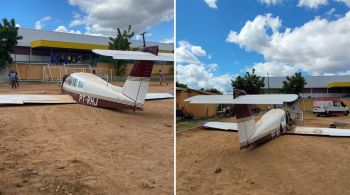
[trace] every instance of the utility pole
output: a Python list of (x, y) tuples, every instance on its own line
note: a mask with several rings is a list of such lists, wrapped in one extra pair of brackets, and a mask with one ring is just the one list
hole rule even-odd
[(268, 81), (268, 95), (270, 92), (270, 88), (269, 77), (269, 73), (267, 71)]
[(148, 32), (144, 32), (139, 35), (142, 35), (143, 39), (143, 46), (146, 47), (145, 38), (145, 34)]

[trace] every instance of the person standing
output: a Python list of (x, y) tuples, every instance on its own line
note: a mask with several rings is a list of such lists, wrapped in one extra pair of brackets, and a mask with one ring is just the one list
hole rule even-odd
[(19, 86), (19, 78), (17, 70), (15, 73), (16, 78), (15, 82), (16, 80), (15, 85), (16, 83), (16, 88), (20, 87)]
[(160, 80), (160, 85), (161, 87), (163, 82), (167, 84), (168, 86), (168, 84), (165, 80), (165, 74), (166, 73), (162, 72), (162, 70), (159, 70)]
[(16, 82), (16, 78), (17, 78), (15, 73), (12, 71), (11, 71), (9, 75), (10, 79), (10, 81), (12, 89), (15, 88), (17, 88)]

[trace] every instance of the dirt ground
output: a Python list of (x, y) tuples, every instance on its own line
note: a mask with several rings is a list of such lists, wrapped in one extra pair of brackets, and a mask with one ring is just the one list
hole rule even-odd
[[(350, 194), (350, 138), (308, 136), (288, 135), (284, 135), (259, 146), (254, 146), (247, 149), (239, 150), (238, 134), (234, 132), (217, 131), (195, 128), (177, 134), (177, 141), (176, 145), (177, 149), (176, 165), (177, 179), (177, 194), (260, 194), (330, 194), (334, 195), (339, 194)], [(310, 112), (305, 115), (304, 126), (327, 127), (335, 121), (344, 122), (350, 122), (350, 116), (322, 117), (314, 117)]]
[[(144, 111), (135, 112), (127, 110), (121, 110), (117, 111), (75, 104), (57, 105), (48, 105), (0, 106), (0, 194), (136, 194), (173, 194), (173, 99), (169, 100), (149, 101), (145, 103)], [(60, 94), (58, 84), (21, 84), (19, 89), (12, 90), (6, 85), (0, 86), (0, 93)], [(150, 85), (150, 92), (164, 92), (173, 93), (173, 85), (160, 87), (159, 83), (155, 82)]]

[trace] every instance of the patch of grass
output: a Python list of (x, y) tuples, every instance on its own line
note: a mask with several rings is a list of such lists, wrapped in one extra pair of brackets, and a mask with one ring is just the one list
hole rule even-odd
[(185, 121), (177, 120), (176, 123), (176, 131), (178, 132), (194, 128), (201, 126), (202, 123), (206, 121), (219, 121), (223, 119), (224, 118), (210, 118), (206, 119), (196, 119)]

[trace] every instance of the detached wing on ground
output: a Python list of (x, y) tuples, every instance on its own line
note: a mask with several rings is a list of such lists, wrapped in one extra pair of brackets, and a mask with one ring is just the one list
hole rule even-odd
[(76, 101), (69, 95), (38, 95), (16, 94), (12, 94), (10, 95), (0, 95), (0, 105), (11, 104), (19, 104), (17, 105), (26, 104), (65, 104), (76, 103)]
[(297, 100), (298, 96), (294, 94), (271, 94), (269, 95), (246, 95), (240, 96), (236, 98), (233, 98), (233, 95), (200, 95), (194, 96), (185, 100), (192, 104), (282, 104), (285, 102), (292, 102), (296, 100)]
[(207, 122), (203, 124), (202, 127), (211, 129), (215, 129), (229, 131), (238, 131), (238, 128), (237, 123), (225, 122)]
[(294, 131), (288, 132), (288, 134), (301, 135), (309, 135), (326, 136), (345, 137), (350, 137), (350, 129), (345, 129), (329, 128), (311, 127), (296, 127)]
[(169, 99), (173, 99), (174, 97), (174, 95), (169, 93), (147, 93), (146, 96), (146, 100), (154, 100)]
[[(324, 136), (345, 137), (350, 137), (350, 129), (343, 129), (331, 128), (311, 127), (297, 127), (292, 131), (287, 132), (287, 134), (294, 135), (303, 135), (320, 136)], [(222, 130), (231, 131), (238, 131), (237, 123), (223, 122), (207, 122), (202, 125), (202, 127), (206, 128)]]

